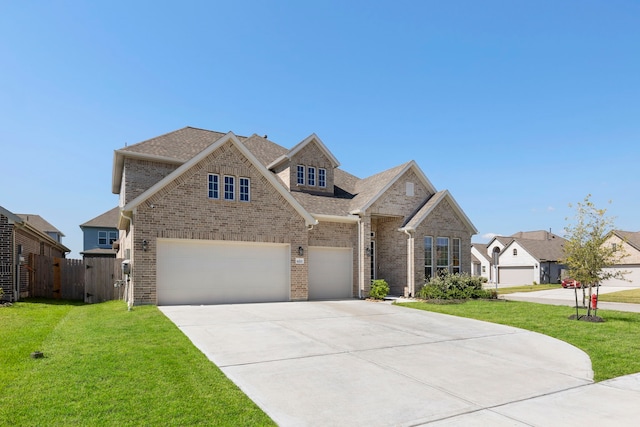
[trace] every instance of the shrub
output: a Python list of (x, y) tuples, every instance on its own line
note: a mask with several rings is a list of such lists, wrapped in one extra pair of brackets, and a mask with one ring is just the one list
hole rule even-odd
[(451, 274), (447, 273), (433, 278), (422, 287), (418, 293), (418, 297), (425, 299), (438, 299), (442, 300), (463, 299), (492, 299), (497, 298), (495, 291), (483, 289), (483, 284), (487, 282), (486, 278), (478, 276), (471, 276), (468, 274)]
[(381, 299), (385, 298), (388, 294), (390, 290), (389, 286), (384, 279), (378, 279), (372, 281), (371, 287), (369, 295), (372, 298), (377, 299)]

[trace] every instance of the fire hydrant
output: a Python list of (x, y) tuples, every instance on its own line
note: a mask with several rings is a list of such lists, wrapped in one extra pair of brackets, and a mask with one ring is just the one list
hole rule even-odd
[(591, 305), (593, 310), (597, 309), (597, 298), (598, 298), (596, 294), (592, 294), (591, 297)]

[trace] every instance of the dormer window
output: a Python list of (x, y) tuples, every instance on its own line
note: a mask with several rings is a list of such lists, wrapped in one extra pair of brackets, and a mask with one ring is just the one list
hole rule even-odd
[(300, 185), (304, 185), (305, 183), (305, 167), (302, 165), (298, 165), (297, 168), (297, 184)]
[(307, 184), (310, 186), (315, 186), (316, 178), (316, 171), (315, 167), (309, 167), (307, 168), (308, 172), (308, 177)]
[(318, 171), (318, 186), (324, 188), (326, 188), (327, 184), (326, 183), (326, 169), (322, 168), (319, 168)]

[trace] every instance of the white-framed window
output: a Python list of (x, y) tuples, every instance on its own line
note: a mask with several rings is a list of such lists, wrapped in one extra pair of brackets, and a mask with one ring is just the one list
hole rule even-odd
[(309, 167), (311, 166), (307, 167), (308, 174), (308, 178), (307, 183), (309, 186), (315, 186), (316, 176), (316, 168), (314, 167)]
[(452, 264), (451, 272), (454, 274), (461, 273), (461, 238), (452, 238), (452, 261), (451, 266)]
[(239, 200), (243, 202), (249, 202), (250, 200), (250, 178), (240, 177), (239, 180)]
[(231, 176), (224, 176), (224, 199), (232, 201), (235, 200), (235, 177)]
[(430, 236), (425, 236), (424, 239), (425, 276), (425, 280), (428, 281), (433, 277), (433, 238)]
[(301, 165), (297, 165), (297, 184), (300, 185), (305, 185), (305, 166)]
[(219, 184), (220, 186), (219, 179), (219, 175), (215, 174), (208, 174), (208, 197), (211, 199), (219, 199)]
[(107, 232), (105, 231), (99, 231), (98, 234), (98, 245), (106, 245), (107, 243)]
[(512, 252), (513, 254), (513, 256), (517, 256), (518, 254), (518, 252), (516, 248), (514, 248)]
[(449, 272), (449, 237), (437, 237), (436, 242), (436, 269), (438, 275), (443, 274)]
[(326, 180), (326, 169), (322, 168), (319, 168), (318, 171), (318, 186), (322, 188), (326, 188), (327, 185)]
[(110, 231), (109, 234), (109, 243), (110, 245), (115, 241), (118, 239), (118, 232), (116, 231)]

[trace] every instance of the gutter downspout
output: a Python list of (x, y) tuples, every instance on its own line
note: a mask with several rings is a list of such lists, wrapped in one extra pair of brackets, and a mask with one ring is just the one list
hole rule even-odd
[(364, 283), (364, 275), (363, 271), (364, 259), (364, 253), (363, 249), (364, 243), (364, 224), (362, 221), (362, 216), (358, 215), (357, 225), (358, 251), (358, 298), (361, 299), (363, 298)]
[[(124, 294), (126, 295), (128, 311), (131, 311), (133, 304), (133, 290), (131, 285), (130, 274), (124, 277), (125, 283), (125, 290)], [(129, 220), (129, 228), (131, 228), (133, 224), (133, 218), (124, 214), (124, 210), (120, 210), (120, 216), (128, 220)], [(124, 251), (124, 245), (122, 245), (123, 249)]]
[(415, 285), (414, 274), (414, 239), (410, 231), (406, 228), (402, 230), (408, 236), (407, 243), (407, 288), (409, 295), (404, 295), (405, 297), (410, 296), (414, 296), (414, 289)]

